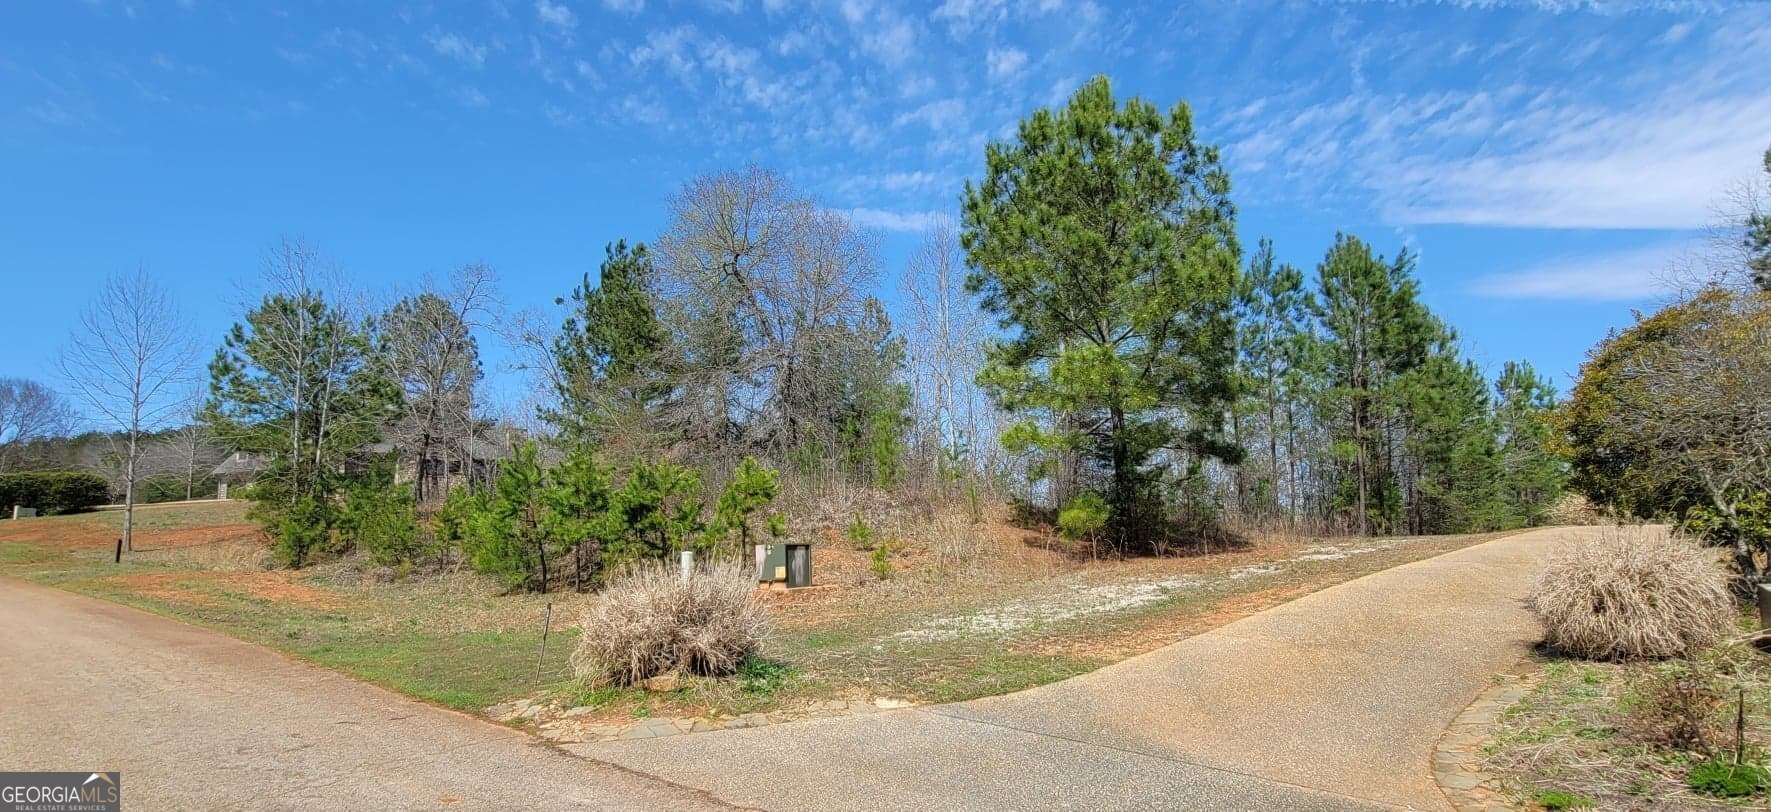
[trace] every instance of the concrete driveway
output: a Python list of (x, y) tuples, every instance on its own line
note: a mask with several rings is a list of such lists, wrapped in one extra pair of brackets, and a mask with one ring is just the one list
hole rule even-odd
[(1592, 528), (1531, 531), (1396, 568), (1340, 585), (1088, 675), (1023, 693), (950, 705), (690, 736), (569, 746), (571, 751), (707, 790), (730, 803), (774, 809), (1449, 809), (1431, 775), (1429, 757), (1442, 730), (1491, 680), (1493, 674), (1517, 667), (1541, 632), (1520, 602), (1537, 561), (1558, 542)]

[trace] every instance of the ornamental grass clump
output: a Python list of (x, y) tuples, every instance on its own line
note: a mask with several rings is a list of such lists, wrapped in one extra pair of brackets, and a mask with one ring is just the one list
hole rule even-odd
[(1688, 539), (1634, 528), (1610, 528), (1596, 537), (1569, 543), (1552, 555), (1531, 586), (1526, 601), (1545, 627), (1547, 643), (1571, 655), (1594, 660), (1617, 661), (1687, 657), (1721, 640), (1732, 628), (1736, 610), (1729, 589), (1730, 575), (1713, 552)]
[(592, 601), (583, 618), (582, 634), (571, 661), (576, 675), (590, 682), (632, 686), (654, 677), (677, 674), (720, 676), (734, 674), (757, 650), (768, 628), (766, 609), (756, 594), (754, 579), (736, 564), (695, 571), (685, 580), (676, 569), (651, 564), (611, 581)]

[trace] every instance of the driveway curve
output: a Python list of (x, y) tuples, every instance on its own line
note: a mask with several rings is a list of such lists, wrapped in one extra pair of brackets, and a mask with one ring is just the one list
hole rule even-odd
[(1590, 528), (1554, 528), (1523, 533), (1359, 578), (1081, 677), (1016, 694), (942, 706), (680, 737), (570, 746), (568, 750), (709, 791), (728, 802), (770, 809), (1062, 809), (1449, 809), (1431, 773), (1430, 755), (1442, 731), (1497, 673), (1517, 666), (1541, 634), (1521, 600), (1538, 561), (1560, 541), (1596, 531)]

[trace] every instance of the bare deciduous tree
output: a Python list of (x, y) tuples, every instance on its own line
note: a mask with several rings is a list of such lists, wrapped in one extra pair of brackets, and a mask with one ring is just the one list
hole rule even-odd
[(194, 378), (196, 348), (182, 315), (164, 287), (139, 267), (135, 272), (110, 276), (85, 312), (60, 357), (58, 366), (73, 396), (89, 410), (91, 418), (119, 434), (124, 502), (123, 538), (125, 549), (133, 549), (133, 518), (143, 435), (165, 428), (188, 407), (187, 386)]
[(197, 421), (194, 415), (187, 415), (188, 422), (160, 437), (145, 458), (143, 476), (177, 476), (183, 485), (184, 499), (194, 499), (196, 484), (204, 479), (207, 473), (225, 454), (225, 449), (217, 442), (210, 428)]
[(900, 291), (910, 318), (907, 331), (912, 383), (921, 426), (937, 438), (937, 454), (924, 454), (923, 464), (933, 467), (939, 463), (939, 452), (957, 457), (963, 452), (973, 456), (968, 462), (975, 467), (988, 467), (994, 460), (979, 458), (980, 452), (994, 447), (994, 436), (991, 432), (993, 407), (974, 382), (983, 362), (982, 348), (988, 335), (988, 324), (973, 296), (965, 291), (966, 267), (956, 224), (948, 217), (938, 221), (910, 260), (900, 282)]
[(678, 403), (690, 412), (691, 432), (718, 448), (724, 446), (740, 425), (757, 441), (783, 453), (808, 439), (804, 418), (818, 404), (800, 402), (811, 393), (826, 391), (825, 381), (809, 380), (832, 370), (829, 340), (831, 325), (858, 323), (866, 313), (866, 289), (878, 273), (874, 240), (842, 213), (823, 208), (776, 173), (753, 167), (743, 171), (718, 173), (693, 179), (669, 203), (673, 224), (658, 243), (660, 287), (666, 301), (661, 316), (684, 345), (677, 353), (693, 373), (682, 377), (686, 387)]
[[(421, 503), (448, 492), (448, 461), (473, 434), (475, 387), (481, 376), (478, 347), (473, 330), (486, 326), (497, 304), (494, 273), (487, 265), (474, 263), (455, 270), (446, 286), (429, 286), (424, 292), (396, 303), (381, 319), (378, 346), (382, 362), (402, 392), (400, 418), (389, 427), (389, 438), (415, 461), (415, 496)], [(430, 488), (432, 478), (441, 480), (436, 488)]]
[(0, 378), (0, 472), (8, 471), (16, 462), (16, 451), (25, 442), (66, 433), (71, 423), (70, 411), (55, 391), (36, 381), (19, 378)]

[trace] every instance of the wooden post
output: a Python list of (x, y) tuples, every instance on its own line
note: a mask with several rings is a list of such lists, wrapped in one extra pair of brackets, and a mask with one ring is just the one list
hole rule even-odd
[(1744, 686), (1738, 688), (1737, 713), (1735, 730), (1736, 734), (1736, 749), (1734, 762), (1737, 767), (1743, 763), (1744, 755), (1744, 739), (1745, 723), (1744, 714), (1745, 710), (1744, 693)]
[(123, 546), (123, 539), (119, 537), (116, 541), (116, 547), (114, 559), (114, 563), (120, 564), (121, 554)]
[(551, 620), (551, 601), (546, 606), (544, 617), (544, 621), (543, 634), (541, 640), (536, 669), (536, 674), (535, 681), (539, 685), (545, 654), (546, 646)]

